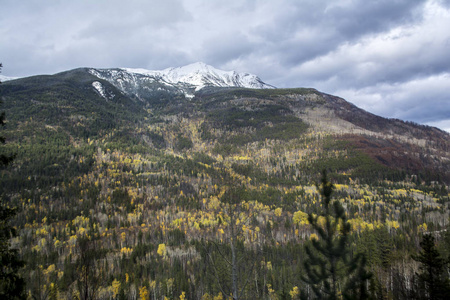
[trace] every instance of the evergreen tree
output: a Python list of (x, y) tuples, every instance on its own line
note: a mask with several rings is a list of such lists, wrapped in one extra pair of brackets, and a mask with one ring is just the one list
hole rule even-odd
[[(9, 207), (3, 203), (3, 199), (1, 199), (0, 208), (0, 261), (1, 265), (0, 272), (0, 299), (21, 299), (25, 298), (24, 292), (25, 282), (18, 274), (19, 270), (25, 265), (20, 259), (17, 250), (11, 248), (10, 239), (16, 236), (16, 232), (10, 224), (10, 220), (15, 215), (16, 211), (15, 209)], [(0, 156), (0, 166), (5, 167), (10, 163), (14, 156), (9, 156), (2, 153)], [(0, 125), (4, 126), (4, 112), (0, 114)], [(0, 136), (0, 143), (4, 143), (5, 139)], [(2, 66), (0, 63), (0, 69)]]
[(448, 299), (448, 295), (450, 294), (450, 288), (449, 279), (444, 274), (445, 267), (447, 263), (445, 259), (441, 257), (435, 245), (435, 238), (430, 234), (425, 234), (420, 245), (422, 249), (418, 255), (413, 255), (412, 258), (421, 263), (420, 269), (420, 273), (417, 274), (419, 282), (420, 292), (421, 298), (434, 300), (441, 299)]
[[(440, 243), (440, 246), (439, 251), (448, 262), (450, 262), (450, 224), (449, 226), (448, 224), (446, 229), (443, 233), (442, 239)], [(450, 266), (450, 264), (447, 264), (448, 269)], [(449, 269), (449, 273), (450, 275), (450, 271)]]
[[(302, 278), (311, 288), (316, 297), (322, 299), (341, 299), (341, 294), (346, 299), (367, 299), (366, 284), (371, 275), (365, 269), (365, 258), (362, 254), (351, 258), (351, 251), (348, 244), (348, 237), (350, 233), (350, 225), (347, 221), (344, 209), (338, 201), (331, 201), (331, 197), (334, 187), (330, 181), (329, 183), (325, 170), (321, 180), (321, 185), (317, 187), (320, 192), (322, 199), (323, 214), (321, 216), (312, 214), (308, 214), (308, 220), (312, 227), (319, 234), (319, 239), (312, 239), (312, 246), (307, 245), (306, 250), (307, 258), (304, 264), (306, 275)], [(322, 216), (325, 220), (320, 223), (319, 219)], [(305, 297), (307, 293), (301, 293)]]
[(9, 223), (10, 219), (15, 215), (15, 209), (8, 208), (2, 203), (0, 206), (0, 261), (1, 265), (0, 274), (0, 299), (20, 299), (24, 298), (24, 292), (25, 282), (18, 274), (19, 270), (25, 265), (20, 259), (17, 250), (11, 248), (10, 239), (16, 235), (15, 231)]
[(77, 287), (81, 300), (88, 300), (97, 299), (98, 290), (105, 278), (102, 278), (102, 269), (96, 260), (100, 255), (100, 259), (102, 254), (98, 249), (97, 244), (97, 240), (92, 240), (87, 237), (82, 237), (77, 242), (78, 253), (77, 266), (77, 272), (78, 276), (77, 283)]
[[(7, 155), (3, 153), (0, 153), (0, 167), (4, 167), (8, 165), (14, 158), (14, 155)], [(2, 128), (5, 124), (4, 122), (5, 116), (5, 112), (1, 112), (3, 113), (0, 113), (0, 126), (2, 126)], [(5, 138), (2, 136), (0, 136), (0, 143), (3, 144), (5, 143)], [(0, 65), (0, 71), (2, 67), (2, 66), (1, 62)], [(2, 103), (0, 100), (0, 104)]]

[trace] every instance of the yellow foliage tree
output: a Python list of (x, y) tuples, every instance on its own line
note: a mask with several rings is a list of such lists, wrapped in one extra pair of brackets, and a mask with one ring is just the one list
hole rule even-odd
[(293, 214), (293, 220), (294, 224), (298, 224), (303, 225), (308, 224), (308, 214), (301, 211), (298, 211)]
[(114, 279), (111, 286), (112, 287), (113, 297), (115, 298), (118, 294), (120, 289), (121, 283), (116, 279)]
[(165, 259), (167, 254), (167, 252), (166, 245), (164, 244), (159, 244), (157, 251), (157, 253)]
[(221, 292), (218, 292), (220, 293), (216, 296), (214, 296), (213, 300), (223, 300), (223, 296)]
[(180, 300), (185, 300), (185, 294), (184, 290), (180, 296), (179, 295)]
[(146, 286), (142, 286), (144, 287), (139, 288), (139, 292), (140, 298), (141, 300), (145, 300), (149, 299), (149, 293)]
[(207, 293), (205, 293), (204, 295), (203, 293), (201, 300), (213, 300), (213, 297)]
[(267, 287), (269, 295), (269, 299), (272, 300), (278, 300), (278, 297), (274, 289), (272, 289), (272, 285), (271, 284), (267, 284)]
[(293, 299), (297, 299), (299, 298), (300, 292), (297, 286), (294, 286), (292, 290), (289, 293), (292, 299), (295, 300)]
[(282, 208), (276, 208), (274, 212), (275, 216), (280, 217), (282, 213)]

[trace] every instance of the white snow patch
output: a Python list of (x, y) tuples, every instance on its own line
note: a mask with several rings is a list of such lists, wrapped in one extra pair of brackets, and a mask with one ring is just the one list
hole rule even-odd
[(103, 86), (100, 82), (96, 81), (95, 80), (92, 84), (92, 85), (103, 98), (107, 99), (107, 98), (104, 87)]

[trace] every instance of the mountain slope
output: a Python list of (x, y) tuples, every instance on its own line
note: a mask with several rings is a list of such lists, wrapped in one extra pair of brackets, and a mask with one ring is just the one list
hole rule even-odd
[[(231, 123), (239, 120), (237, 111), (246, 112), (247, 117), (239, 117), (242, 123), (244, 119), (257, 121), (257, 114), (274, 107), (285, 123), (293, 117), (309, 126), (307, 134), (328, 136), (334, 145), (331, 149), (340, 151), (350, 149), (367, 154), (371, 159), (380, 164), (396, 170), (402, 170), (413, 175), (419, 173), (434, 174), (433, 178), (449, 182), (450, 158), (450, 135), (443, 131), (432, 127), (390, 119), (383, 118), (369, 113), (338, 97), (325, 94), (313, 89), (242, 90), (238, 89), (213, 92), (209, 94), (200, 92), (197, 96), (208, 110), (215, 111), (214, 118), (219, 120), (230, 114), (225, 109), (233, 111)], [(276, 119), (279, 120), (276, 114), (270, 113), (265, 118), (265, 129), (275, 133), (267, 136), (272, 139), (283, 140), (285, 136), (281, 132), (277, 132)], [(222, 123), (214, 129), (225, 128), (226, 124)], [(257, 125), (251, 131), (258, 135)], [(351, 169), (344, 166), (340, 171), (347, 171)], [(300, 137), (301, 133), (294, 133), (294, 137), (288, 138)], [(298, 123), (290, 128), (301, 128)], [(252, 140), (248, 135), (243, 140)], [(232, 140), (237, 140), (235, 134)], [(249, 131), (247, 126), (244, 131)]]
[[(434, 174), (433, 179), (441, 178), (449, 182), (449, 134), (435, 128), (379, 117), (360, 109), (341, 98), (310, 89), (274, 89), (251, 76), (252, 80), (243, 80), (247, 76), (233, 72), (223, 72), (203, 64), (195, 64), (180, 68), (172, 68), (161, 71), (150, 71), (123, 69), (77, 69), (50, 76), (38, 76), (10, 81), (3, 84), (2, 89), (6, 112), (17, 125), (30, 118), (47, 125), (61, 127), (75, 139), (105, 135), (111, 129), (124, 131), (135, 138), (137, 143), (158, 139), (158, 146), (173, 149), (173, 141), (168, 136), (178, 134), (185, 129), (177, 129), (177, 133), (168, 134), (173, 130), (168, 124), (176, 125), (181, 119), (202, 123), (197, 134), (201, 137), (193, 148), (207, 147), (206, 142), (223, 156), (241, 152), (243, 146), (267, 140), (286, 141), (302, 139), (304, 135), (326, 135), (337, 141), (345, 141), (351, 147), (368, 155), (376, 162), (389, 168), (406, 171), (412, 175), (419, 173)], [(133, 127), (141, 128), (162, 121), (166, 122), (164, 134), (146, 133)], [(227, 85), (248, 85), (259, 84), (260, 89), (249, 89)]]

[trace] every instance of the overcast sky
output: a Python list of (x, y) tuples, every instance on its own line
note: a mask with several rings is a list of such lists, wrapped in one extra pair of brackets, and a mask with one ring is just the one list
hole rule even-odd
[(127, 67), (157, 70), (201, 61), (223, 70), (254, 73), (265, 82), (280, 87), (312, 87), (324, 92), (342, 97), (358, 106), (378, 115), (432, 125), (450, 132), (450, 0), (328, 0), (274, 0), (270, 1), (248, 0), (141, 0), (0, 0), (0, 60), (3, 64), (2, 75), (23, 77), (38, 74), (51, 74), (79, 67)]

